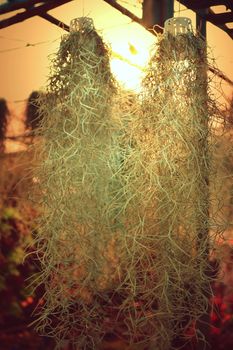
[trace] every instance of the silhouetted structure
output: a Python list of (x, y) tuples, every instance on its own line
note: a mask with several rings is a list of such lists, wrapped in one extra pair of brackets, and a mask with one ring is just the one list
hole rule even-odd
[(230, 102), (230, 106), (228, 112), (228, 119), (231, 126), (233, 126), (233, 95)]
[(33, 91), (30, 95), (28, 99), (26, 110), (26, 127), (32, 130), (35, 130), (39, 125), (41, 119), (41, 115), (39, 109), (39, 99), (42, 93), (38, 91)]
[(6, 100), (4, 98), (0, 98), (0, 153), (3, 153), (5, 149), (5, 146), (4, 141), (6, 132), (7, 124), (7, 118), (9, 115), (10, 114), (9, 109), (8, 109)]

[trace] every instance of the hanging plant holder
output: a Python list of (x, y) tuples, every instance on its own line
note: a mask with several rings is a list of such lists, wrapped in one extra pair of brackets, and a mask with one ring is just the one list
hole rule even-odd
[(165, 33), (176, 36), (178, 34), (186, 34), (192, 32), (192, 25), (191, 20), (187, 17), (172, 17), (174, 18), (169, 18), (169, 19), (165, 21), (164, 28)]

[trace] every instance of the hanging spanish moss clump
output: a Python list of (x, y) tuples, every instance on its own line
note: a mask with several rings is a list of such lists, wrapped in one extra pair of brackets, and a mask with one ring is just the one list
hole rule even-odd
[(111, 117), (113, 98), (116, 92), (116, 84), (110, 71), (108, 50), (93, 26), (92, 20), (84, 17), (73, 21), (70, 34), (63, 38), (53, 63), (53, 70), (50, 78), (46, 96), (42, 97), (40, 111), (44, 114), (37, 134), (42, 135), (41, 147), (36, 156), (40, 159), (40, 164), (36, 170), (39, 187), (42, 216), (40, 220), (37, 239), (38, 253), (41, 259), (42, 269), (39, 280), (45, 284), (46, 293), (44, 297), (45, 303), (40, 317), (38, 329), (55, 338), (60, 349), (67, 341), (75, 349), (96, 349), (106, 330), (106, 319), (108, 319), (108, 290), (117, 287), (119, 280), (118, 262), (121, 253), (117, 233), (119, 229), (116, 218), (120, 207), (120, 200), (113, 201), (118, 186), (115, 176), (119, 161), (112, 151), (114, 144), (113, 135), (117, 125)]
[[(195, 336), (195, 325), (208, 310), (211, 279), (208, 275), (209, 231), (210, 226), (209, 215), (210, 200), (209, 189), (209, 180), (211, 169), (211, 143), (210, 124), (215, 108), (208, 95), (206, 46), (204, 41), (190, 31), (174, 35), (167, 33), (159, 37), (155, 53), (150, 62), (147, 75), (143, 82), (142, 105), (142, 115), (132, 120), (130, 129), (132, 149), (125, 166), (128, 166), (128, 192), (132, 194), (131, 207), (133, 214), (128, 216), (133, 229), (128, 231), (129, 243), (132, 260), (127, 269), (134, 272), (134, 289), (135, 299), (140, 306), (132, 316), (136, 329), (147, 337), (147, 342), (154, 348), (162, 350), (170, 349), (185, 342), (190, 337)], [(196, 328), (196, 336), (201, 337), (202, 330)]]
[(6, 135), (7, 121), (7, 117), (9, 116), (9, 112), (6, 101), (5, 99), (1, 98), (0, 101), (0, 153), (4, 152), (5, 148), (4, 141)]

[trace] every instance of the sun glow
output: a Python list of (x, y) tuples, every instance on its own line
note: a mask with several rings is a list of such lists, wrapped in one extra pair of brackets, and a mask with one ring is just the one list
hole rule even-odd
[(141, 80), (144, 74), (144, 71), (147, 64), (149, 58), (150, 50), (152, 43), (154, 43), (156, 38), (152, 34), (148, 33), (142, 28), (138, 28), (134, 27), (127, 31), (123, 37), (119, 41), (119, 36), (116, 38), (111, 38), (112, 55), (110, 63), (113, 74), (114, 74), (119, 82), (127, 89), (133, 90), (137, 92), (140, 91)]
[(137, 43), (127, 42), (129, 43), (120, 43), (116, 49), (112, 52), (111, 67), (113, 73), (121, 84), (128, 89), (139, 91), (140, 89), (140, 84), (147, 61), (148, 61), (149, 53), (148, 49), (144, 47)]

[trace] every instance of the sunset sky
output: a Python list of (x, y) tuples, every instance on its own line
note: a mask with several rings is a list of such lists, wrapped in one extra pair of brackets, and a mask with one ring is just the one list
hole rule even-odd
[[(16, 114), (21, 114), (24, 108), (24, 102), (14, 102), (20, 100), (25, 100), (33, 90), (44, 89), (49, 72), (49, 58), (57, 50), (61, 36), (67, 32), (39, 17), (34, 17), (21, 23), (0, 30), (0, 73), (1, 77), (0, 96), (4, 98), (9, 102), (10, 108), (14, 110)], [(129, 18), (123, 15), (102, 0), (75, 0), (49, 12), (51, 14), (67, 24), (74, 18), (85, 15), (93, 18), (96, 29), (100, 31), (105, 41), (111, 45), (113, 51), (139, 67), (145, 66), (149, 53), (150, 46), (154, 43), (156, 38), (139, 25), (131, 22)], [(207, 32), (208, 44), (216, 61), (217, 65), (227, 76), (233, 80), (233, 40), (224, 32), (208, 23)], [(138, 89), (140, 82), (141, 70), (113, 57), (111, 64), (113, 71), (119, 80), (123, 81), (128, 88)], [(136, 0), (118, 1), (139, 17), (142, 17), (141, 3)], [(175, 1), (175, 16), (186, 16), (191, 18), (195, 27), (195, 17), (192, 11), (186, 10)], [(222, 86), (227, 97), (231, 95), (231, 88), (223, 81)], [(131, 44), (136, 48), (135, 52), (130, 51)], [(216, 10), (223, 10), (223, 5)]]

